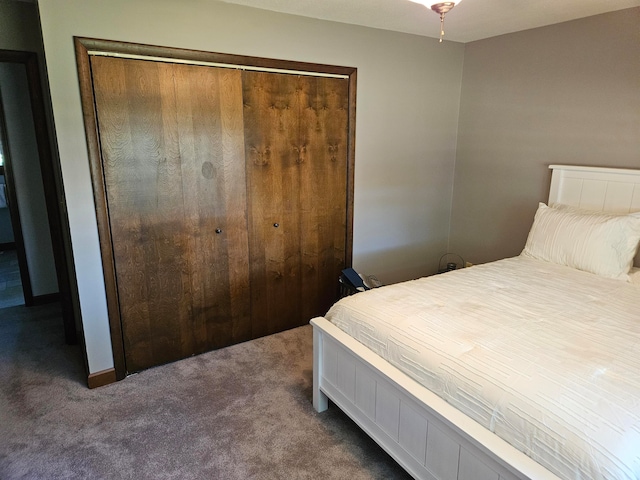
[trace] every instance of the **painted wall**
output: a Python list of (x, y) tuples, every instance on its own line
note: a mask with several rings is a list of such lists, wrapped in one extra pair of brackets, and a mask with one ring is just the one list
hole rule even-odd
[(451, 225), (450, 249), (461, 254), (468, 261), (479, 263), (519, 254), (523, 248), (539, 201), (546, 201), (550, 181), (549, 164), (574, 164), (634, 168), (640, 168), (640, 8), (633, 8), (546, 27), (506, 35), (466, 44)]
[(450, 41), (440, 45), (433, 39), (281, 14), (208, 0), (109, 0), (39, 0), (39, 6), (73, 247), (89, 367), (91, 374), (113, 366), (100, 255), (72, 37), (81, 36), (237, 54), (358, 67), (354, 231), (354, 266), (363, 272), (375, 274), (386, 284), (435, 272), (440, 254), (447, 250), (464, 46)]
[(39, 25), (37, 7), (33, 4), (18, 1), (0, 0), (0, 49), (9, 50), (42, 52), (42, 46), (39, 31)]
[[(20, 64), (0, 63), (0, 90), (4, 107), (7, 126), (7, 132), (15, 182), (15, 187), (21, 218), (28, 268), (34, 297), (58, 292), (56, 273), (43, 188), (27, 83), (25, 67)], [(42, 53), (37, 9), (35, 5), (22, 2), (12, 2), (0, 0), (0, 49), (26, 51)]]

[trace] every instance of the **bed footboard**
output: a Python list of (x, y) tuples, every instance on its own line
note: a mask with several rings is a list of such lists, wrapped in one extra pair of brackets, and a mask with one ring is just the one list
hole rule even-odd
[(508, 480), (528, 478), (558, 480), (556, 476), (416, 382), (322, 317), (312, 319), (314, 348), (313, 383), (313, 406), (319, 412), (327, 410), (329, 398), (396, 460), (413, 478), (436, 480)]

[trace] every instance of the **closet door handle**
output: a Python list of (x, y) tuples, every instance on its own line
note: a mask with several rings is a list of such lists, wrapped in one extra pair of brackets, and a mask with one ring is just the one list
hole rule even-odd
[(279, 223), (275, 223), (272, 225), (276, 228), (278, 228), (279, 227)]
[(218, 227), (215, 231), (216, 234), (220, 234), (222, 233), (222, 229), (219, 228)]

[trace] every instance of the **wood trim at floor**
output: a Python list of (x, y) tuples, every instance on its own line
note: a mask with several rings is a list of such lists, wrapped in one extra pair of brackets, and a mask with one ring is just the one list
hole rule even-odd
[(55, 291), (55, 293), (33, 296), (33, 300), (32, 305), (35, 306), (42, 305), (55, 302), (60, 299), (59, 293)]
[(117, 382), (116, 381), (116, 372), (114, 368), (104, 370), (94, 373), (88, 375), (87, 383), (89, 388), (91, 389)]

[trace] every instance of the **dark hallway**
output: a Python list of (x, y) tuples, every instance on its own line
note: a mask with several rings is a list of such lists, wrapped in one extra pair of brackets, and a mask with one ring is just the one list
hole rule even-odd
[(15, 249), (0, 250), (0, 309), (16, 306), (24, 304), (24, 299), (20, 277), (17, 255)]

